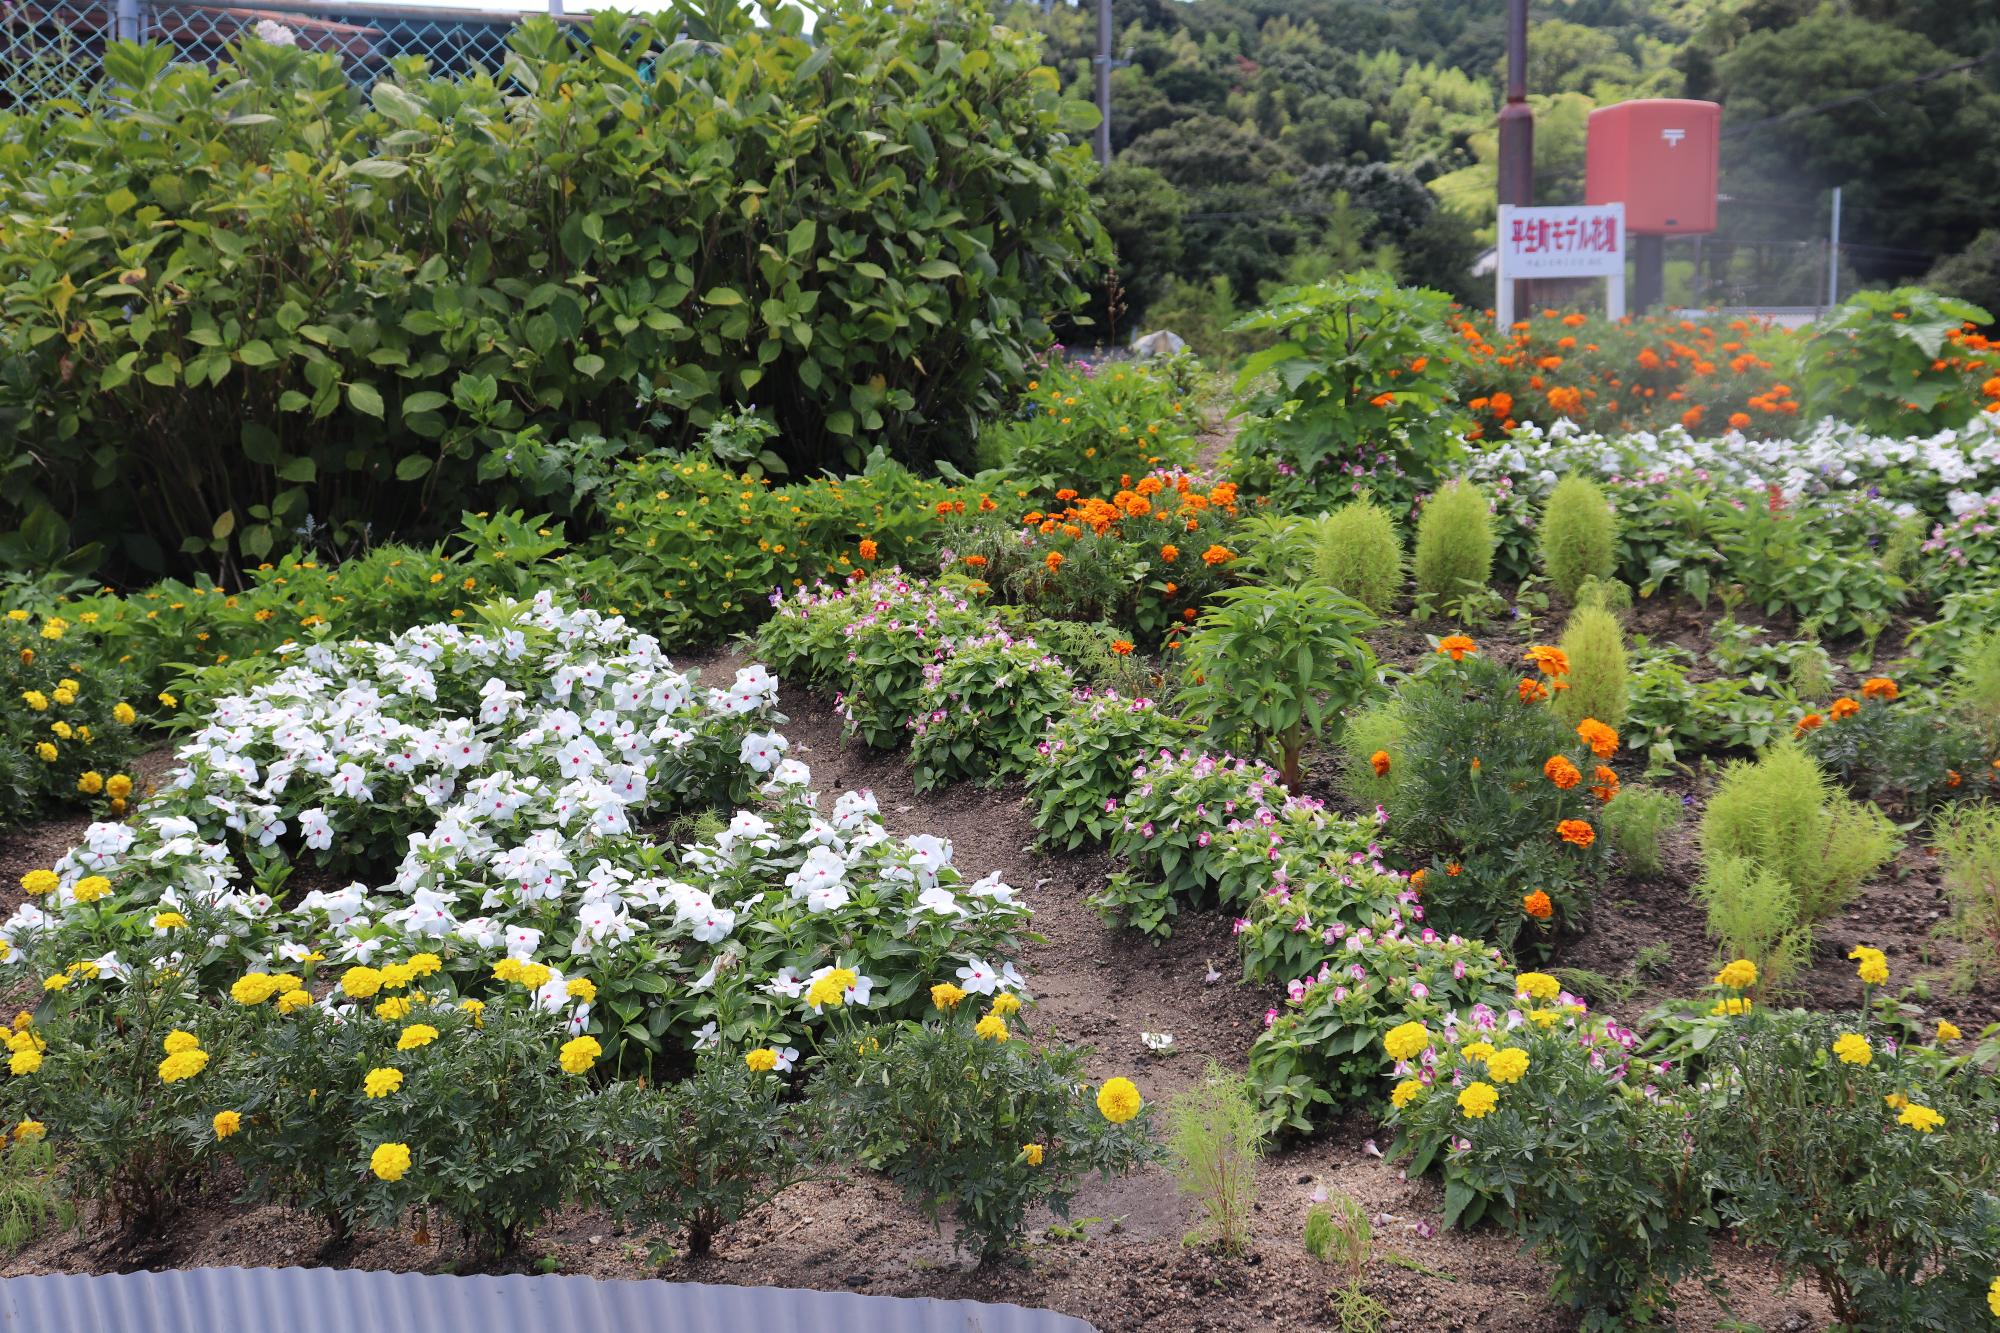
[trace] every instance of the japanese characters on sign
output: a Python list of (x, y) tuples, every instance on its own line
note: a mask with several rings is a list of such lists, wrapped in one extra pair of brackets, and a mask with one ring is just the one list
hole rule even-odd
[(1624, 230), (1622, 205), (1615, 205), (1518, 208), (1504, 209), (1499, 238), (1502, 266), (1510, 278), (1609, 276), (1624, 269)]

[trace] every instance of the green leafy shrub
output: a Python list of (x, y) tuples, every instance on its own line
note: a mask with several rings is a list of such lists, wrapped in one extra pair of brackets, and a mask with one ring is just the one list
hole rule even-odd
[(1392, 508), (1402, 509), (1462, 451), (1452, 364), (1456, 351), (1446, 318), (1449, 299), (1443, 292), (1400, 287), (1382, 270), (1366, 270), (1318, 284), (1287, 289), (1233, 327), (1234, 332), (1274, 335), (1280, 340), (1246, 359), (1236, 380), (1241, 409), (1251, 416), (1234, 448), (1239, 482), (1298, 508), (1303, 501), (1323, 503), (1365, 485)]
[(1249, 1071), (1270, 1126), (1308, 1134), (1321, 1107), (1338, 1108), (1380, 1096), (1380, 1080), (1393, 1063), (1382, 1046), (1385, 1034), (1402, 1023), (1438, 1023), (1459, 1008), (1506, 1012), (1513, 976), (1499, 952), (1475, 940), (1396, 931), (1358, 933), (1360, 948), (1340, 950), (1340, 966), (1293, 982), (1284, 1011), (1266, 1013), (1267, 1027), (1250, 1046)]
[(2000, 749), (2000, 629), (1973, 636), (1960, 652), (1951, 684), (1951, 696), (1954, 706), (1978, 731), (1990, 749)]
[(814, 1118), (830, 1155), (882, 1171), (934, 1220), (949, 1207), (959, 1226), (955, 1244), (977, 1246), (982, 1263), (996, 1259), (1021, 1240), (1029, 1209), (1042, 1204), (1063, 1218), (1080, 1181), (1093, 1172), (1109, 1179), (1157, 1158), (1149, 1109), (1128, 1079), (1109, 1079), (1092, 1097), (1079, 1047), (1036, 1044), (1010, 1016), (1019, 1004), (1003, 992), (975, 1024), (976, 996), (946, 992), (938, 1016), (924, 1021), (907, 1020), (863, 1038), (835, 1043), (814, 1085)]
[(1392, 515), (1382, 506), (1362, 497), (1316, 519), (1300, 521), (1297, 530), (1304, 568), (1300, 571), (1316, 583), (1347, 594), (1378, 615), (1389, 615), (1402, 592), (1405, 577), (1403, 547)]
[(1246, 982), (1291, 984), (1323, 974), (1327, 966), (1342, 967), (1349, 937), (1368, 940), (1379, 934), (1395, 934), (1416, 919), (1409, 910), (1419, 896), (1405, 878), (1381, 864), (1380, 828), (1372, 820), (1334, 821), (1315, 836), (1297, 836), (1290, 827), (1282, 830), (1271, 886), (1240, 905), (1235, 931)]
[(951, 492), (940, 482), (920, 479), (897, 464), (877, 459), (860, 475), (780, 484), (694, 456), (659, 453), (617, 467), (596, 499), (600, 529), (588, 548), (610, 568), (601, 595), (634, 615), (682, 617), (689, 636), (712, 639), (754, 626), (766, 616), (774, 588), (790, 593), (825, 580), (841, 581), (864, 572), (928, 564)]
[(1756, 965), (1762, 987), (1779, 987), (1811, 960), (1813, 924), (1803, 916), (1799, 897), (1792, 885), (1776, 873), (1743, 856), (1724, 855), (1710, 858), (1694, 891), (1705, 909), (1708, 935), (1716, 941), (1720, 959), (1745, 959)]
[(4, 464), (16, 514), (49, 504), (80, 530), (123, 534), (123, 554), (143, 566), (205, 550), (263, 557), (309, 512), (338, 527), (404, 528), (456, 509), (507, 472), (506, 452), (524, 432), (558, 441), (583, 422), (613, 440), (662, 417), (666, 444), (687, 445), (721, 412), (755, 402), (771, 414), (794, 472), (861, 463), (865, 441), (883, 438), (910, 457), (971, 436), (1047, 332), (1041, 316), (1075, 303), (1079, 277), (1105, 246), (1087, 194), (1091, 108), (1062, 96), (1033, 36), (974, 6), (937, 4), (894, 10), (842, 0), (803, 33), (803, 18), (733, 2), (648, 16), (602, 15), (574, 29), (531, 17), (515, 31), (504, 76), (445, 77), (403, 61), (362, 91), (332, 53), (245, 41), (217, 65), (177, 62), (171, 45), (115, 46), (106, 56), (104, 110), (58, 104), (0, 164), (0, 198), (36, 201), (30, 217), (0, 241), (0, 337), (12, 350), (0, 410), (20, 421)]
[(708, 1254), (719, 1230), (808, 1176), (812, 1168), (802, 1122), (806, 1103), (785, 1101), (785, 1079), (774, 1069), (754, 1069), (748, 1061), (780, 1055), (766, 1047), (741, 1056), (712, 1052), (700, 1060), (690, 1078), (653, 1087), (630, 1081), (613, 1085), (601, 1100), (595, 1134), (614, 1149), (592, 1192), (618, 1219), (684, 1237), (687, 1255), (698, 1258)]
[(1848, 789), (1893, 811), (1919, 817), (1942, 802), (1993, 794), (1995, 776), (1980, 736), (1968, 723), (1934, 698), (1904, 697), (1897, 684), (1884, 676), (1864, 681), (1859, 700), (1847, 695), (1833, 700), (1823, 715), (1815, 711), (1800, 740), (1805, 750)]
[(125, 815), (137, 789), (128, 768), (142, 745), (139, 710), (159, 712), (131, 655), (119, 651), (121, 644), (97, 628), (98, 613), (79, 613), (66, 607), (69, 615), (51, 614), (38, 620), (19, 609), (0, 622), (0, 824), (18, 823), (56, 805), (75, 805), (116, 817)]
[(1300, 778), (1305, 747), (1330, 723), (1338, 725), (1345, 710), (1364, 701), (1377, 688), (1375, 655), (1361, 635), (1379, 623), (1362, 603), (1340, 592), (1314, 588), (1249, 586), (1225, 590), (1215, 598), (1184, 643), (1182, 658), (1187, 681), (1180, 698), (1189, 714), (1202, 720), (1218, 742), (1274, 760), (1282, 782), (1294, 787)]
[(1414, 559), (1414, 573), (1418, 596), (1427, 598), (1433, 609), (1449, 610), (1468, 595), (1484, 591), (1490, 582), (1495, 546), (1488, 500), (1477, 486), (1463, 481), (1447, 484), (1429, 499), (1419, 517)]
[(1603, 807), (1600, 823), (1627, 870), (1642, 875), (1658, 875), (1665, 869), (1660, 844), (1662, 836), (1679, 822), (1683, 809), (1681, 800), (1670, 792), (1643, 786), (1623, 787), (1616, 798)]
[(1869, 643), (1885, 629), (1906, 596), (1908, 585), (1880, 552), (1900, 519), (1888, 502), (1858, 496), (1849, 500), (1788, 503), (1780, 492), (1746, 495), (1740, 508), (1722, 508), (1718, 538), (1729, 571), (1749, 601), (1768, 614), (1791, 613), (1809, 630), (1833, 639), (1859, 636)]
[(1595, 607), (1578, 607), (1566, 623), (1560, 645), (1569, 662), (1568, 688), (1555, 693), (1550, 706), (1558, 718), (1572, 726), (1591, 716), (1615, 729), (1625, 726), (1629, 705), (1629, 684), (1622, 628), (1613, 612)]
[(1980, 407), (1975, 381), (1945, 366), (1947, 339), (1967, 325), (1991, 323), (1992, 315), (1974, 304), (1914, 287), (1858, 292), (1816, 324), (1801, 355), (1807, 413), (1812, 417), (1833, 416), (1884, 436), (1927, 435), (1964, 425)]
[(1842, 1327), (1952, 1331), (1990, 1322), (1988, 1289), (2000, 1267), (2000, 1140), (1990, 1130), (1996, 1106), (1992, 1083), (1934, 1045), (1896, 1039), (1865, 1009), (1853, 1014), (1754, 1011), (1709, 1047), (1711, 1079), (1729, 1091), (1725, 1102), (1697, 1120), (1697, 1152), (1718, 1192), (1717, 1210), (1746, 1243), (1771, 1247), (1787, 1278), (1808, 1277), (1827, 1296)]
[(1194, 1198), (1205, 1216), (1204, 1236), (1226, 1253), (1237, 1254), (1247, 1250), (1257, 1194), (1257, 1172), (1264, 1136), (1258, 1122), (1258, 1105), (1246, 1079), (1227, 1073), (1212, 1062), (1200, 1083), (1172, 1098), (1167, 1109), (1166, 1155), (1168, 1168), (1181, 1192)]
[(1146, 475), (1160, 469), (1192, 465), (1195, 454), (1194, 431), (1176, 386), (1144, 363), (1112, 362), (1100, 366), (1057, 358), (1037, 367), (1012, 416), (989, 427), (980, 440), (979, 457), (982, 467), (1000, 470), (1017, 483), (1047, 494), (1066, 487), (1088, 494), (1108, 493), (1131, 483), (1122, 479)]
[(1016, 639), (1001, 629), (952, 642), (946, 657), (926, 668), (924, 685), (911, 720), (911, 765), (916, 790), (925, 791), (957, 780), (992, 783), (1030, 771), (1047, 724), (1067, 707), (1075, 682), (1063, 662), (1028, 639)]
[(1431, 1057), (1399, 1062), (1392, 1117), (1414, 1172), (1443, 1165), (1448, 1221), (1479, 1211), (1500, 1221), (1554, 1268), (1553, 1294), (1582, 1313), (1582, 1328), (1604, 1330), (1656, 1326), (1674, 1310), (1673, 1284), (1709, 1270), (1709, 1182), (1688, 1146), (1688, 1119), (1666, 1074), (1648, 1070), (1648, 1096), (1637, 1095), (1624, 1081), (1632, 1044), (1630, 1031), (1583, 1017), (1580, 1005), (1544, 1007), (1537, 1001), (1558, 999), (1552, 987), (1522, 1004), (1537, 1020), (1507, 1031), (1475, 1016), (1461, 1016), (1452, 1029), (1422, 1035)]
[(1195, 727), (1164, 714), (1150, 698), (1129, 698), (1110, 692), (1079, 696), (1049, 727), (1046, 737), (1036, 746), (1037, 758), (1026, 776), (1027, 795), (1041, 846), (1071, 851), (1104, 839), (1126, 821), (1119, 806), (1134, 783), (1134, 770), (1197, 734)]
[(1799, 745), (1789, 741), (1774, 745), (1755, 761), (1728, 764), (1710, 798), (1699, 829), (1705, 862), (1737, 856), (1781, 879), (1795, 894), (1800, 918), (1809, 924), (1838, 912), (1864, 880), (1894, 854), (1898, 841), (1888, 820), (1874, 807), (1861, 805), (1835, 792), (1827, 775)]
[(1617, 515), (1602, 490), (1590, 479), (1572, 474), (1560, 480), (1545, 502), (1540, 528), (1540, 549), (1543, 568), (1556, 589), (1566, 598), (1574, 600), (1586, 579), (1608, 580), (1616, 568)]
[[(1618, 779), (1607, 763), (1619, 746), (1615, 732), (1591, 718), (1574, 730), (1565, 728), (1546, 703), (1561, 674), (1521, 678), (1480, 652), (1468, 637), (1443, 638), (1428, 665), (1398, 691), (1403, 740), (1383, 758), (1394, 780), (1387, 806), (1388, 824), (1402, 847), (1426, 862), (1423, 890), (1429, 925), (1512, 947), (1526, 919), (1550, 923), (1579, 913), (1587, 902), (1587, 881), (1597, 862), (1595, 808), (1617, 791)], [(1550, 669), (1561, 667), (1554, 650), (1537, 649)]]
[(1952, 909), (1952, 925), (1966, 952), (1962, 971), (1969, 978), (2000, 974), (2000, 807), (1983, 804), (1960, 807), (1938, 821), (1934, 829), (1935, 844), (1941, 860), (1943, 886)]

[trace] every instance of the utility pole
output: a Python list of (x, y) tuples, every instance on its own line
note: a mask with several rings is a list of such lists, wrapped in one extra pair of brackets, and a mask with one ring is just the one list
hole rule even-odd
[[(1498, 203), (1502, 206), (1524, 207), (1533, 205), (1533, 113), (1526, 100), (1528, 0), (1507, 0), (1508, 63), (1506, 100), (1498, 120)], [(1496, 310), (1512, 311), (1514, 291), (1500, 292), (1496, 282)]]
[(1111, 160), (1111, 103), (1112, 29), (1111, 0), (1097, 0), (1098, 52), (1095, 58), (1096, 99), (1100, 115), (1100, 123), (1096, 132), (1096, 155), (1100, 166), (1108, 167)]
[(1827, 305), (1830, 310), (1839, 304), (1839, 285), (1838, 266), (1839, 262), (1842, 200), (1842, 188), (1836, 185), (1832, 191), (1827, 298)]

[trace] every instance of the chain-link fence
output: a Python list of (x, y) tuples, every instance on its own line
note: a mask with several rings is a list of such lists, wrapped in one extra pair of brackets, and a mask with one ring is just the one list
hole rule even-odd
[(114, 0), (101, 4), (52, 0), (0, 0), (0, 110), (52, 99), (82, 99), (96, 83), (105, 44), (120, 38), (169, 43), (186, 62), (214, 63), (231, 43), (248, 33), (339, 56), (355, 81), (367, 84), (396, 56), (425, 56), (437, 72), (463, 74), (478, 68), (496, 70), (506, 55), (506, 39), (518, 20), (515, 15), (372, 5), (287, 5), (253, 8), (156, 0)]

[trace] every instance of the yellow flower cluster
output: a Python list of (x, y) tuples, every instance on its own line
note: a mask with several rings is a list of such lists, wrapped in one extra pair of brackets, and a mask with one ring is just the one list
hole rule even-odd
[(158, 1067), (157, 1073), (162, 1082), (171, 1084), (195, 1077), (205, 1069), (210, 1059), (209, 1054), (200, 1048), (198, 1038), (192, 1033), (177, 1029), (169, 1033), (162, 1043), (166, 1055)]
[(1468, 1118), (1479, 1119), (1490, 1113), (1497, 1106), (1498, 1092), (1493, 1086), (1483, 1081), (1473, 1081), (1460, 1091), (1457, 1098), (1457, 1106)]
[(1714, 984), (1722, 987), (1741, 990), (1754, 987), (1758, 980), (1758, 971), (1754, 963), (1748, 960), (1738, 959), (1727, 964), (1715, 975)]
[(601, 1044), (593, 1037), (585, 1035), (571, 1039), (562, 1046), (559, 1053), (559, 1063), (564, 1072), (573, 1075), (587, 1073), (602, 1054)]
[(1383, 1038), (1385, 1051), (1391, 1059), (1400, 1062), (1413, 1059), (1430, 1044), (1430, 1034), (1422, 1022), (1409, 1021), (1392, 1028)]
[(832, 970), (812, 983), (806, 994), (806, 1003), (814, 1008), (837, 1007), (844, 1003), (846, 992), (858, 983), (858, 974), (852, 969), (840, 967)]
[(748, 1068), (755, 1072), (769, 1072), (776, 1068), (778, 1054), (773, 1048), (761, 1047), (746, 1052), (745, 1061)]
[(1889, 978), (1885, 952), (1871, 947), (1858, 945), (1848, 953), (1848, 959), (1857, 961), (1857, 976), (1865, 985), (1874, 986), (1886, 984)]
[(401, 1179), (408, 1171), (412, 1164), (411, 1152), (406, 1144), (394, 1142), (386, 1142), (374, 1148), (370, 1160), (370, 1171), (380, 1180), (392, 1183)]
[(379, 1067), (369, 1071), (364, 1078), (363, 1092), (368, 1099), (379, 1099), (387, 1097), (401, 1089), (405, 1078), (403, 1071), (393, 1067)]
[(1859, 1066), (1866, 1066), (1872, 1061), (1872, 1047), (1865, 1037), (1855, 1033), (1845, 1033), (1836, 1039), (1831, 1048), (1841, 1062)]

